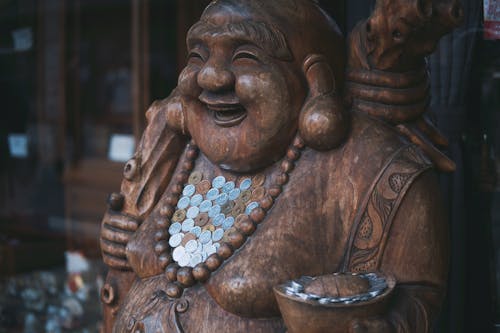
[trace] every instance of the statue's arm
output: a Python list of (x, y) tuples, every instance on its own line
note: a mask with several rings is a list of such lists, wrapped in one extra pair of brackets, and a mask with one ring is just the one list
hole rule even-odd
[(431, 332), (445, 294), (448, 266), (449, 249), (447, 225), (439, 190), (437, 178), (432, 171), (428, 171), (415, 180), (400, 206), (393, 222), (381, 264), (381, 271), (393, 273), (398, 283), (393, 298), (390, 311), (385, 317), (352, 323), (352, 332)]
[(186, 143), (186, 138), (169, 126), (167, 114), (170, 108), (175, 108), (180, 103), (175, 90), (168, 98), (154, 103), (147, 112), (148, 123), (133, 158), (125, 165), (120, 194), (115, 194), (115, 201), (110, 203), (110, 207), (105, 214), (101, 224), (100, 243), (103, 260), (110, 269), (101, 296), (104, 306), (104, 332), (110, 332), (113, 326), (115, 314), (136, 277), (136, 275), (127, 258), (127, 245), (143, 221), (149, 216), (169, 182)]

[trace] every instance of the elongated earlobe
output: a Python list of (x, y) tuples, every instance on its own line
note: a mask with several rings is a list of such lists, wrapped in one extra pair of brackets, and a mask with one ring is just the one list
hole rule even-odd
[(185, 106), (181, 97), (175, 95), (166, 99), (164, 105), (167, 124), (172, 130), (180, 134), (184, 135), (188, 135), (187, 124), (187, 118), (185, 114)]
[(307, 146), (316, 150), (324, 151), (332, 149), (339, 146), (345, 139), (347, 135), (349, 127), (349, 121), (348, 116), (344, 109), (342, 98), (336, 93), (334, 77), (329, 65), (323, 55), (310, 55), (304, 61), (303, 68), (309, 87), (309, 94), (303, 107), (300, 115), (299, 124), (299, 130), (300, 134)]

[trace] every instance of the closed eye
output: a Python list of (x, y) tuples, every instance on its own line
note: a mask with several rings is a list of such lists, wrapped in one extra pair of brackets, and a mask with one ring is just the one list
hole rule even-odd
[(246, 59), (250, 60), (259, 61), (259, 58), (254, 54), (250, 52), (246, 51), (238, 51), (233, 57), (233, 61), (240, 59)]
[(199, 60), (204, 61), (204, 60), (201, 54), (195, 51), (191, 51), (188, 55), (188, 60), (192, 60), (191, 59), (195, 60)]

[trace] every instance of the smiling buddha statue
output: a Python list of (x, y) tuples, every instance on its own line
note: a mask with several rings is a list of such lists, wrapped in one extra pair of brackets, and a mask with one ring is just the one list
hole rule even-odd
[[(313, 0), (214, 0), (187, 34), (188, 61), (179, 78), (177, 87), (166, 100), (155, 102), (147, 112), (148, 125), (134, 156), (126, 165), (120, 194), (112, 194), (101, 227), (101, 246), (104, 260), (110, 270), (101, 295), (104, 306), (104, 332), (345, 332), (430, 332), (443, 298), (447, 273), (447, 230), (434, 167), (450, 172), (454, 166), (436, 147), (447, 143), (424, 117), (428, 102), (428, 79), (424, 57), (431, 52), (440, 37), (460, 22), (461, 8), (454, 2), (380, 0), (370, 18), (356, 26), (346, 44), (333, 20)], [(384, 286), (380, 293), (373, 292), (370, 276)], [(278, 289), (288, 281), (294, 288)], [(309, 281), (311, 285), (297, 287), (300, 281)]]

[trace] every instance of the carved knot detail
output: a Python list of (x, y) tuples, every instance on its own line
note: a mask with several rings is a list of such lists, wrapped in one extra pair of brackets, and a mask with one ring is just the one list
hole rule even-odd
[(390, 187), (394, 192), (399, 193), (400, 193), (410, 176), (405, 174), (395, 173), (396, 174), (392, 174), (389, 178), (389, 183)]
[(371, 238), (373, 231), (373, 224), (369, 216), (365, 215), (365, 217), (362, 222), (359, 229), (359, 237), (364, 239), (366, 240)]

